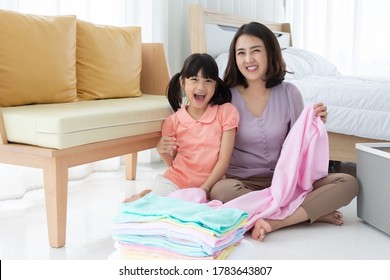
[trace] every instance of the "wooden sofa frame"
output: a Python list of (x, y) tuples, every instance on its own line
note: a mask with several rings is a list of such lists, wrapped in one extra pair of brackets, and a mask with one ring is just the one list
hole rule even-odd
[[(43, 170), (45, 200), (48, 230), (49, 244), (53, 247), (57, 248), (65, 246), (66, 234), (67, 210), (68, 178), (68, 168), (101, 160), (119, 156), (124, 156), (125, 160), (126, 179), (134, 180), (136, 176), (137, 152), (155, 147), (160, 137), (160, 132), (149, 133), (140, 135), (104, 141), (62, 149), (57, 149), (47, 148), (23, 144), (8, 143), (2, 115), (0, 110), (0, 163), (39, 168)], [(165, 54), (163, 45), (158, 43), (143, 43), (142, 51), (141, 91), (148, 94), (165, 95), (165, 91), (170, 77), (168, 65)]]

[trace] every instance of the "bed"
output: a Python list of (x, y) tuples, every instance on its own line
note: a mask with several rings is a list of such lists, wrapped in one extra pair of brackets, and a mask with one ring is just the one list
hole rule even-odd
[(279, 23), (241, 17), (230, 14), (203, 9), (200, 5), (191, 5), (189, 12), (189, 23), (191, 47), (191, 52), (207, 52), (215, 58), (220, 69), (221, 78), (226, 65), (229, 46), (236, 30), (243, 24), (252, 21), (258, 21), (268, 26), (275, 33), (281, 46), (284, 59), (288, 70), (294, 73), (286, 75), (286, 80), (294, 84), (300, 89), (305, 103), (323, 102), (328, 108), (328, 117), (326, 125), (329, 137), (330, 160), (340, 162), (356, 162), (356, 156), (355, 143), (390, 142), (390, 80), (380, 79), (371, 79), (363, 77), (341, 75), (335, 65), (315, 53), (293, 47), (290, 23)]

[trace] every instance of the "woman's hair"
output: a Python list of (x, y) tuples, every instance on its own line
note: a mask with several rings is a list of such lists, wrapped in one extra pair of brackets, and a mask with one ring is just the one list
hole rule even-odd
[(173, 76), (170, 81), (167, 88), (167, 94), (168, 100), (171, 106), (175, 112), (180, 109), (183, 101), (183, 96), (180, 82), (180, 78), (183, 79), (192, 77), (197, 76), (198, 72), (201, 71), (203, 77), (207, 79), (211, 79), (216, 81), (216, 86), (214, 94), (212, 98), (210, 99), (209, 104), (214, 105), (220, 105), (231, 101), (231, 93), (229, 89), (218, 75), (218, 67), (213, 57), (207, 54), (203, 53), (196, 53), (189, 56), (185, 61), (182, 70), (178, 73)]
[(245, 35), (255, 36), (263, 41), (266, 51), (268, 64), (268, 68), (264, 79), (266, 82), (266, 88), (271, 88), (281, 83), (284, 79), (286, 72), (286, 65), (282, 57), (280, 45), (274, 33), (266, 26), (257, 22), (251, 22), (243, 25), (238, 29), (230, 45), (228, 61), (224, 74), (224, 81), (228, 87), (234, 87), (238, 85), (242, 85), (246, 88), (248, 85), (246, 79), (238, 69), (236, 61), (236, 44), (239, 37)]

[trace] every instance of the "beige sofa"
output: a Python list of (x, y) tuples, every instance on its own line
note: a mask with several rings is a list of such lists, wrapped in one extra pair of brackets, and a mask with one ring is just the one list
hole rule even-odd
[(126, 179), (135, 180), (136, 172), (137, 152), (155, 147), (160, 137), (162, 121), (172, 112), (165, 96), (165, 90), (169, 80), (169, 71), (163, 45), (156, 43), (141, 43), (141, 31), (139, 27), (117, 27), (98, 25), (76, 19), (74, 16), (42, 16), (22, 14), (9, 11), (0, 10), (0, 102), (0, 162), (2, 163), (39, 168), (43, 170), (49, 242), (52, 247), (61, 247), (65, 245), (66, 237), (68, 179), (68, 168), (112, 157), (124, 156), (126, 165)]

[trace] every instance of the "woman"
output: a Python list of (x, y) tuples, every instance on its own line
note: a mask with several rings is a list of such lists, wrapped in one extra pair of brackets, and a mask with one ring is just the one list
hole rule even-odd
[[(230, 46), (228, 64), (223, 77), (232, 94), (232, 102), (239, 111), (240, 119), (233, 152), (226, 175), (226, 179), (217, 182), (213, 187), (209, 198), (226, 202), (255, 190), (260, 190), (270, 187), (274, 169), (278, 160), (285, 138), (302, 111), (304, 107), (302, 97), (299, 91), (293, 84), (283, 81), (286, 73), (286, 66), (282, 57), (280, 45), (272, 31), (262, 24), (254, 22), (241, 26), (234, 36)], [(342, 214), (337, 209), (348, 204), (358, 193), (359, 188), (356, 178), (347, 174), (335, 173), (313, 182), (313, 191), (307, 195), (300, 207), (288, 217), (282, 220), (258, 219), (252, 230), (252, 238), (262, 241), (267, 233), (292, 225), (307, 221), (314, 222), (325, 222), (339, 225), (343, 224)], [(315, 105), (315, 111), (325, 123), (327, 115), (326, 106), (320, 103)]]

